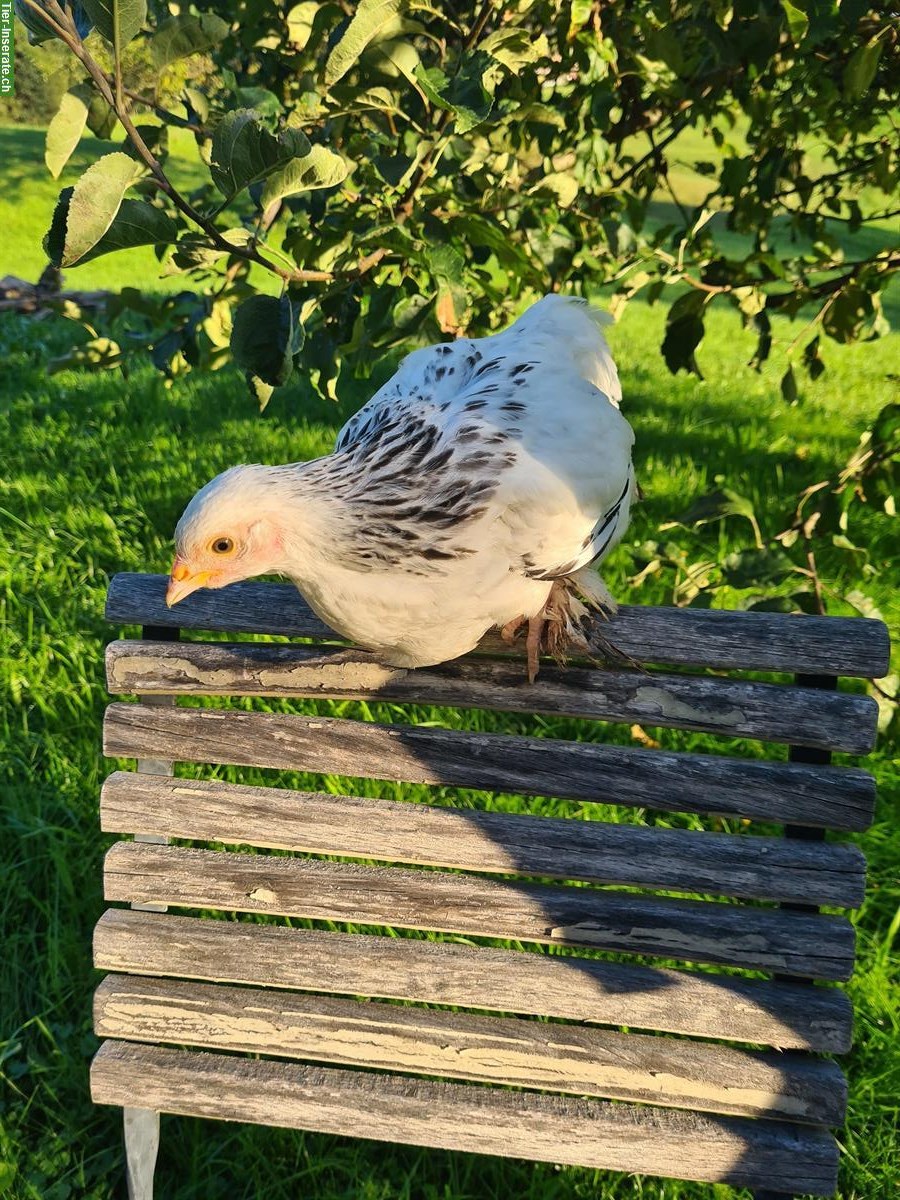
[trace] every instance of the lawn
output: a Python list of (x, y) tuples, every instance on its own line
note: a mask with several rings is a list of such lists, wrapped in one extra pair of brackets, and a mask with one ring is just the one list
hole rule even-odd
[[(0, 489), (0, 658), (3, 715), (0, 730), (0, 849), (3, 866), (4, 989), (0, 1038), (4, 1092), (0, 1109), (0, 1196), (23, 1200), (111, 1199), (122, 1194), (119, 1113), (91, 1107), (86, 1072), (97, 1043), (91, 1032), (91, 928), (103, 909), (99, 867), (109, 839), (98, 832), (97, 801), (100, 782), (111, 767), (100, 754), (104, 642), (119, 634), (103, 622), (107, 579), (118, 570), (166, 570), (174, 522), (195, 487), (234, 461), (283, 461), (326, 453), (337, 428), (370, 388), (338, 407), (316, 400), (300, 378), (257, 415), (234, 372), (189, 376), (170, 390), (148, 365), (130, 374), (46, 373), (45, 363), (67, 345), (68, 331), (62, 320), (28, 321), (5, 314), (0, 321), (0, 355), (6, 369), (0, 396), (0, 439), (5, 463)], [(706, 380), (669, 376), (658, 354), (665, 311), (634, 303), (612, 335), (637, 440), (636, 460), (646, 499), (606, 573), (614, 594), (632, 603), (671, 603), (671, 580), (652, 577), (635, 586), (635, 547), (660, 536), (658, 528), (721, 480), (750, 499), (765, 533), (778, 531), (794, 492), (833, 471), (895, 388), (896, 351), (889, 341), (827, 349), (828, 373), (790, 409), (779, 398), (779, 346), (761, 376), (744, 369), (753, 342), (730, 312), (714, 313), (700, 356)], [(158, 1195), (175, 1200), (339, 1200), (576, 1200), (697, 1200), (740, 1196), (737, 1192), (582, 1170), (433, 1152), (275, 1130), (164, 1118)], [(900, 1020), (892, 942), (900, 923), (900, 780), (890, 744), (884, 738), (869, 763), (881, 783), (876, 825), (858, 839), (871, 862), (868, 901), (857, 916), (860, 966), (850, 987), (857, 1014), (856, 1046), (845, 1062), (850, 1078), (850, 1115), (842, 1141), (842, 1200), (876, 1200), (896, 1194), (899, 1170), (895, 1130), (900, 1099)], [(2, 134), (0, 146), (25, 147), (17, 188), (2, 197), (4, 246), (0, 272), (33, 277), (43, 264), (36, 243), (57, 189), (28, 165), (39, 140), (21, 130)], [(876, 574), (862, 582), (844, 554), (826, 550), (821, 563), (826, 584), (843, 593), (856, 582), (897, 632), (896, 534), (883, 514), (859, 517)], [(628, 727), (422, 709), (418, 716), (445, 724), (630, 742)], [(147, 277), (154, 261), (111, 267), (100, 261), (69, 277), (73, 286), (114, 286)], [(689, 542), (712, 557), (753, 543), (747, 521), (732, 520)], [(749, 752), (701, 736), (650, 730), (666, 747)], [(466, 803), (525, 809), (525, 800), (468, 794)], [(640, 821), (643, 815), (585, 805), (590, 818)], [(317, 711), (359, 715), (360, 705), (317, 703)], [(782, 347), (797, 330), (779, 323), (775, 334)], [(350, 782), (327, 778), (324, 788), (354, 790)], [(405, 799), (426, 799), (426, 788), (406, 788)], [(552, 801), (528, 802), (529, 811), (552, 811)], [(243, 780), (272, 782), (261, 774), (242, 772)]]

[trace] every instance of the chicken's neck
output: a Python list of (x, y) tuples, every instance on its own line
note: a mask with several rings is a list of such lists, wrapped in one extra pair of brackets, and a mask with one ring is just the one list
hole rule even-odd
[(352, 541), (354, 528), (358, 535), (359, 517), (350, 504), (348, 481), (337, 456), (331, 455), (313, 461), (271, 468), (268, 518), (274, 527), (279, 550), (272, 570), (284, 574), (300, 585), (320, 576), (326, 565), (340, 559), (347, 544)]

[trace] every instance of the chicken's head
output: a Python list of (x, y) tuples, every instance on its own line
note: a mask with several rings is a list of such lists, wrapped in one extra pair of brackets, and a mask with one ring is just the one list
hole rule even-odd
[(273, 508), (266, 481), (270, 468), (255, 466), (232, 467), (209, 482), (190, 501), (177, 525), (175, 533), (176, 551), (166, 594), (166, 602), (169, 608), (200, 588), (220, 588), (241, 580), (280, 570), (283, 553), (277, 512)]

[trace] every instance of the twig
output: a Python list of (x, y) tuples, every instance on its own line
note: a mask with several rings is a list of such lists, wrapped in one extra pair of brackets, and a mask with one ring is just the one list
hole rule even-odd
[(181, 117), (167, 109), (154, 100), (124, 86), (123, 90), (125, 95), (137, 103), (151, 109), (167, 123), (184, 129), (201, 136), (208, 136), (210, 132), (205, 126), (195, 124), (186, 118)]
[(809, 569), (810, 578), (812, 579), (817, 608), (820, 615), (825, 615), (826, 609), (822, 592), (822, 586), (818, 573), (814, 551), (811, 548), (807, 550), (807, 561)]

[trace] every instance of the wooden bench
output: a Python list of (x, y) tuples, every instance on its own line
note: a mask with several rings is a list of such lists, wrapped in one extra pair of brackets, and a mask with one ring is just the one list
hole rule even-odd
[[(124, 1108), (130, 1196), (151, 1197), (160, 1112), (260, 1123), (405, 1143), (749, 1187), (759, 1193), (831, 1195), (837, 1186), (838, 1149), (830, 1130), (845, 1118), (846, 1081), (831, 1057), (851, 1046), (851, 1005), (838, 987), (854, 969), (854, 932), (846, 917), (817, 911), (861, 904), (865, 861), (855, 845), (825, 839), (825, 831), (863, 831), (873, 818), (874, 780), (860, 768), (829, 765), (831, 751), (864, 755), (874, 744), (877, 705), (867, 696), (837, 692), (836, 676), (879, 676), (887, 672), (888, 632), (877, 621), (626, 606), (608, 627), (611, 640), (629, 655), (667, 671), (543, 667), (535, 687), (525, 682), (522, 661), (496, 640), (462, 661), (416, 672), (382, 667), (365, 653), (342, 647), (289, 586), (254, 582), (197, 594), (169, 612), (163, 576), (119, 575), (110, 586), (107, 614), (115, 625), (143, 625), (143, 640), (114, 641), (107, 650), (108, 690), (140, 699), (110, 704), (105, 718), (105, 754), (138, 761), (137, 772), (115, 771), (102, 787), (102, 829), (136, 837), (115, 843), (105, 857), (105, 898), (114, 903), (95, 928), (95, 964), (107, 973), (95, 995), (95, 1027), (104, 1040), (90, 1070), (93, 1099)], [(727, 740), (723, 756), (607, 744), (174, 703), (177, 696), (341, 698), (571, 716), (713, 733)], [(227, 764), (557, 798), (557, 818), (309, 792), (172, 776), (175, 762)], [(581, 820), (573, 800), (704, 816), (716, 831), (634, 825)], [(308, 643), (177, 641), (181, 629), (292, 635)], [(238, 918), (256, 914), (377, 928), (364, 934)], [(734, 757), (734, 741), (787, 743), (790, 758)], [(794, 683), (758, 682), (728, 672), (793, 673)], [(783, 825), (785, 837), (745, 829), (756, 822)], [(381, 926), (429, 933), (381, 937)], [(233, 919), (200, 918), (197, 910), (217, 910)], [(526, 943), (518, 951), (477, 941)]]

